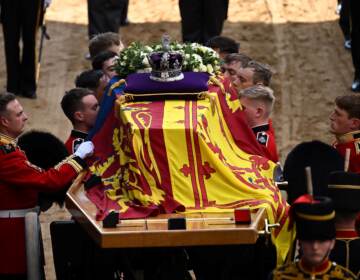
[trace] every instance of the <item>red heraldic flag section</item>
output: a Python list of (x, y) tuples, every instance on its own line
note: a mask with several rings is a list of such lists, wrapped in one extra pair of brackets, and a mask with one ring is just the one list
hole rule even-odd
[(129, 102), (125, 103), (118, 102), (113, 110), (109, 114), (103, 126), (93, 138), (97, 160), (91, 167), (91, 172), (102, 178), (102, 184), (90, 188), (87, 192), (88, 197), (96, 204), (98, 211), (97, 218), (101, 220), (112, 210), (119, 211), (121, 218), (138, 218), (179, 211), (194, 212), (232, 212), (234, 208), (248, 208), (253, 209), (266, 208), (270, 223), (278, 222), (282, 225), (274, 231), (273, 239), (282, 258), (286, 255), (290, 237), (287, 227), (288, 207), (278, 188), (274, 185), (273, 174), (275, 163), (269, 160), (269, 153), (266, 148), (258, 143), (252, 131), (245, 122), (241, 105), (236, 93), (222, 77), (210, 78), (208, 91), (203, 95), (204, 99), (192, 100), (177, 100)]

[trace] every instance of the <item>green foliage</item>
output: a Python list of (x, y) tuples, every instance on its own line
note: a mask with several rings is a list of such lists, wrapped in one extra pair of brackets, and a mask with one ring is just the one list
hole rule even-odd
[[(172, 51), (177, 51), (182, 54), (184, 59), (183, 62), (182, 71), (207, 72), (210, 74), (214, 74), (220, 70), (219, 62), (219, 58), (216, 52), (210, 48), (201, 45), (197, 43), (191, 43), (183, 44), (174, 42), (170, 44)], [(162, 44), (157, 44), (150, 46), (142, 44), (138, 42), (134, 42), (121, 52), (118, 60), (115, 65), (115, 70), (122, 78), (132, 73), (141, 72), (151, 72), (151, 68), (148, 60), (147, 55), (155, 51), (162, 51)]]

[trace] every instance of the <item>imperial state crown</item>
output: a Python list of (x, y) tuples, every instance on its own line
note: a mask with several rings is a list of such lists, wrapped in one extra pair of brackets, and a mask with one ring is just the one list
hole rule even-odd
[(171, 51), (170, 44), (170, 40), (169, 36), (164, 35), (162, 39), (162, 46), (163, 50), (161, 51), (153, 52), (148, 55), (148, 60), (152, 69), (150, 76), (150, 79), (161, 82), (169, 82), (181, 80), (185, 77), (182, 72), (182, 67), (183, 57), (181, 53), (176, 51)]

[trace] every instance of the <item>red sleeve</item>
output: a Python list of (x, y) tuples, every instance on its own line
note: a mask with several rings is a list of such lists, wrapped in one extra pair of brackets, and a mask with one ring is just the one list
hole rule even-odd
[(2, 184), (10, 185), (15, 187), (34, 188), (38, 190), (58, 190), (64, 187), (71, 182), (74, 177), (84, 168), (74, 159), (70, 157), (65, 160), (56, 167), (46, 171), (30, 163), (27, 159), (23, 152), (17, 149), (16, 151), (0, 156), (0, 176)]
[(349, 171), (353, 172), (358, 173), (360, 174), (360, 146), (358, 149), (356, 145), (359, 145), (358, 142), (350, 141), (352, 142), (342, 143), (337, 143), (334, 145), (337, 151), (338, 151), (344, 158), (346, 153), (346, 149), (350, 149), (350, 154)]

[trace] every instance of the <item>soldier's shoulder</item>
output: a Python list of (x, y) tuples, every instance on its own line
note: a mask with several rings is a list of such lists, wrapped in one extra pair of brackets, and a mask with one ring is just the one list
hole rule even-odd
[(0, 133), (0, 155), (5, 155), (14, 152), (16, 149), (16, 144), (15, 140), (5, 135)]
[(346, 268), (334, 262), (333, 261), (331, 270), (329, 272), (330, 279), (342, 279), (347, 280), (358, 279), (353, 272)]
[(301, 278), (303, 273), (299, 270), (296, 264), (297, 263), (288, 263), (288, 264), (281, 266), (274, 270), (272, 279), (276, 280), (277, 279), (304, 279), (302, 278)]
[(9, 154), (16, 151), (16, 147), (15, 146), (11, 144), (7, 144), (3, 143), (0, 142), (0, 155), (4, 155)]

